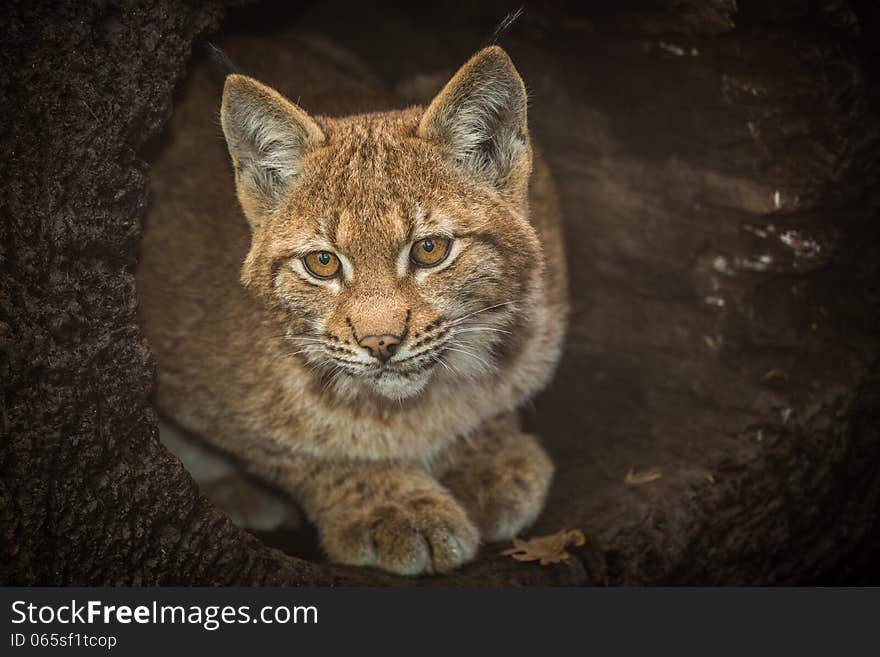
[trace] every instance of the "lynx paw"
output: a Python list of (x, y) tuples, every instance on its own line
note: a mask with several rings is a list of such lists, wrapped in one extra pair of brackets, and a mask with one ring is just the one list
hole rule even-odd
[(510, 539), (535, 521), (543, 508), (552, 478), (554, 468), (548, 456), (532, 436), (521, 435), (501, 452), (490, 459), (475, 460), (448, 474), (443, 482), (470, 512), (478, 527), (482, 538), (488, 541), (501, 541)]
[(446, 572), (472, 559), (477, 551), (479, 535), (463, 509), (449, 496), (432, 493), (427, 493), (403, 500), (378, 504), (364, 510), (335, 517), (322, 528), (324, 548), (332, 560), (349, 565), (374, 566), (402, 575), (434, 574)]

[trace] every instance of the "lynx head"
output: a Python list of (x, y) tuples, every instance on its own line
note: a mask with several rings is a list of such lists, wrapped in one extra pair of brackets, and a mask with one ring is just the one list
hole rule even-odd
[(523, 82), (504, 50), (491, 46), (469, 60), (426, 108), (340, 118), (312, 117), (270, 88), (240, 74), (227, 77), (220, 118), (234, 166), (238, 198), (252, 229), (252, 244), (242, 270), (242, 282), (274, 309), (294, 355), (307, 361), (329, 390), (350, 396), (373, 395), (397, 400), (417, 395), (435, 381), (456, 382), (495, 375), (523, 341), (530, 298), (540, 278), (544, 262), (538, 238), (528, 219), (528, 186), (532, 159), (526, 119), (527, 98)]

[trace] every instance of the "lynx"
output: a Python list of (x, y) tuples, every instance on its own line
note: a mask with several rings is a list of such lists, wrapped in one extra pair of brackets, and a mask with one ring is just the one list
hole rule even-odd
[(310, 101), (306, 111), (263, 83), (239, 73), (226, 77), (219, 116), (228, 157), (216, 132), (213, 92), (206, 76), (197, 72), (172, 119), (169, 143), (156, 162), (138, 277), (141, 321), (158, 363), (157, 405), (163, 414), (289, 495), (317, 528), (323, 550), (332, 561), (410, 575), (444, 573), (474, 558), (480, 543), (510, 539), (534, 522), (544, 506), (554, 467), (536, 437), (521, 431), (516, 410), (550, 380), (560, 355), (567, 317), (565, 262), (561, 226), (551, 176), (530, 142), (525, 85), (506, 52), (496, 45), (480, 51), (457, 72), (427, 106), (394, 109), (396, 101), (366, 87), (361, 76), (298, 45), (298, 72), (285, 86)]

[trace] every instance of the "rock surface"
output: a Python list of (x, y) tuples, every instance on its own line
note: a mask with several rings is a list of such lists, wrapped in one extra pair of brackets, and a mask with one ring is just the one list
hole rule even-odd
[[(626, 2), (619, 9), (566, 16), (553, 5), (532, 10), (502, 39), (530, 87), (532, 127), (558, 179), (568, 228), (574, 309), (571, 334), (558, 379), (527, 415), (560, 466), (551, 501), (531, 535), (579, 527), (589, 539), (570, 562), (544, 567), (499, 557), (500, 546), (486, 546), (479, 561), (452, 575), (413, 582), (285, 555), (233, 526), (204, 500), (178, 462), (160, 447), (149, 399), (155, 366), (135, 323), (134, 269), (149, 169), (142, 159), (170, 113), (174, 84), (183, 76), (193, 42), (216, 30), (226, 9), (218, 2), (20, 2), (0, 17), (0, 84), (7, 107), (0, 128), (4, 156), (0, 210), (0, 375), (4, 390), (0, 448), (0, 582), (15, 584), (333, 583), (502, 585), (612, 583), (814, 583), (878, 581), (880, 454), (878, 371), (878, 121), (862, 44), (870, 43), (868, 16), (842, 3)], [(387, 84), (418, 95), (419, 80), (439, 80), (483, 44), (507, 5), (466, 3), (407, 11), (330, 3), (289, 10), (272, 4), (229, 9), (223, 31), (261, 31), (271, 41), (273, 23), (291, 21), (353, 49)], [(291, 547), (289, 537), (267, 536), (266, 542)]]

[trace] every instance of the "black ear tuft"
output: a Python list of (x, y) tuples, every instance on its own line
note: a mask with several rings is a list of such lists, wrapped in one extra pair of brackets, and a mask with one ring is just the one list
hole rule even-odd
[(226, 76), (233, 74), (241, 74), (242, 72), (239, 68), (221, 48), (210, 42), (206, 42), (205, 48), (214, 65)]
[(490, 39), (484, 46), (496, 45), (508, 32), (524, 13), (524, 6), (520, 6), (517, 10), (509, 13), (503, 18), (495, 28)]

